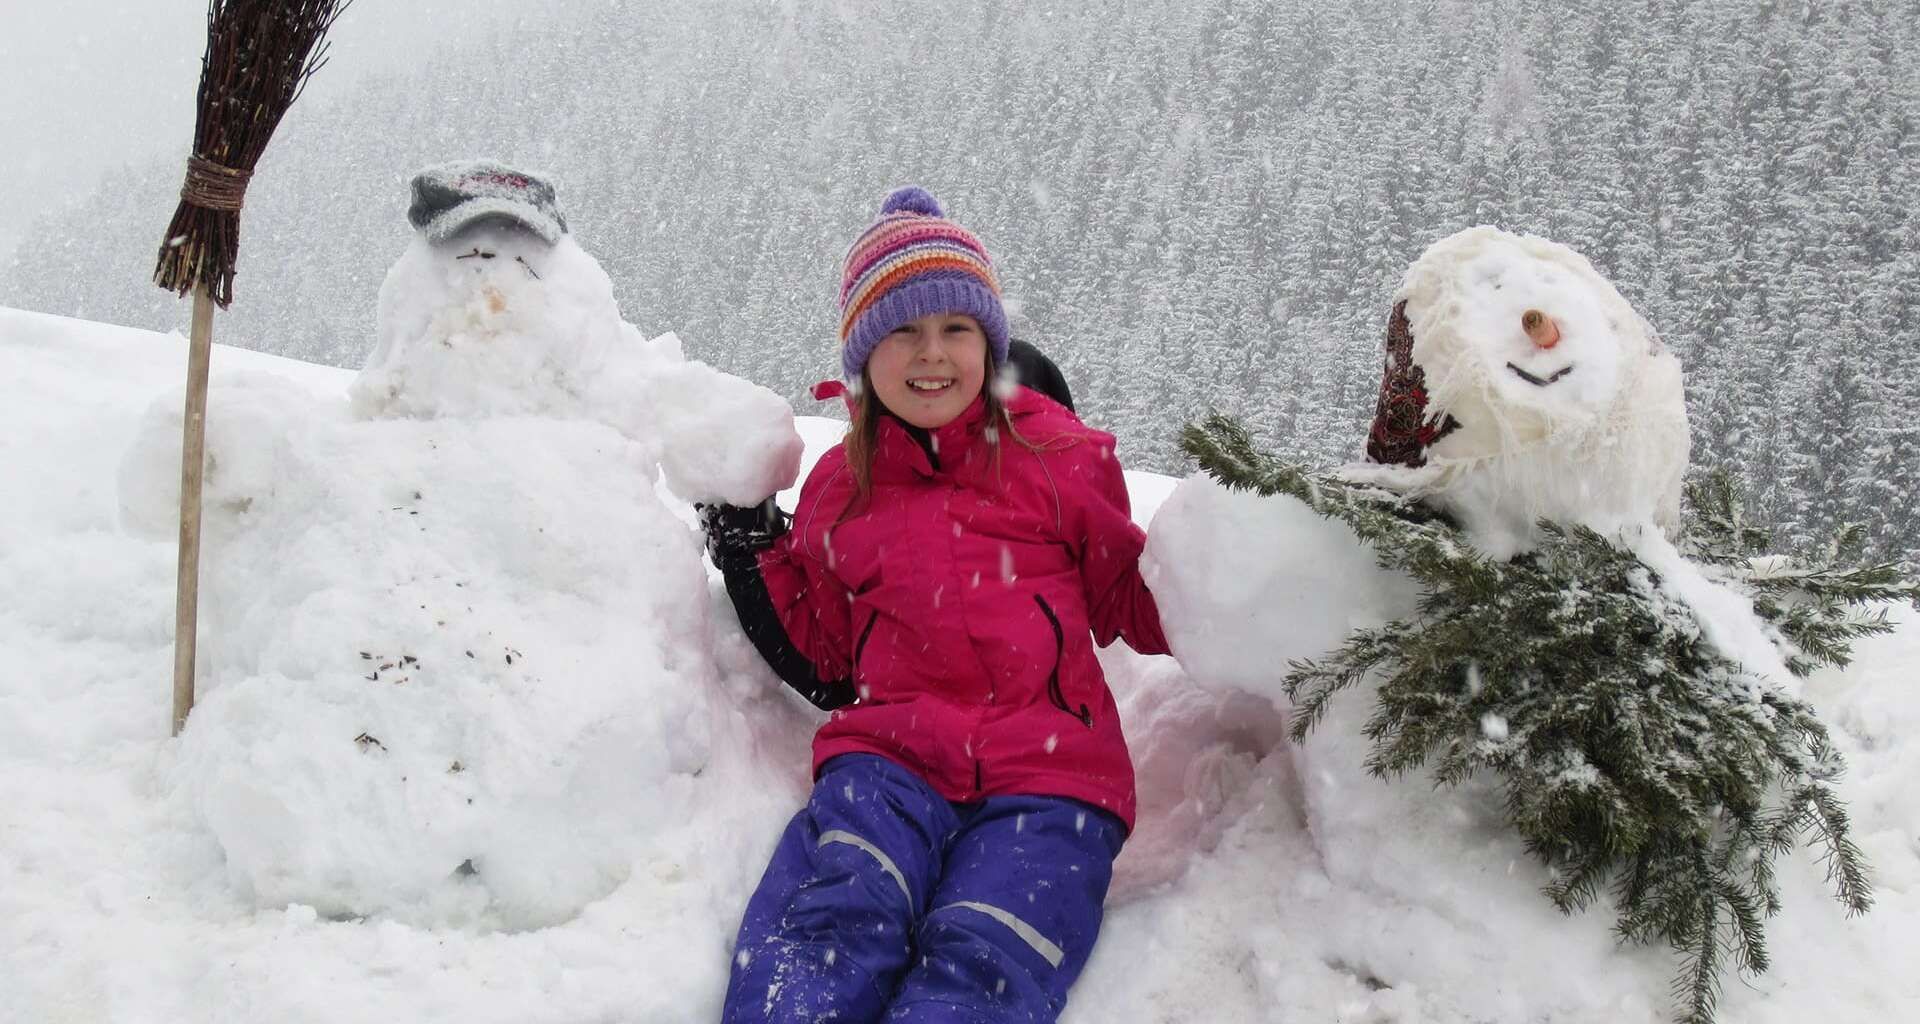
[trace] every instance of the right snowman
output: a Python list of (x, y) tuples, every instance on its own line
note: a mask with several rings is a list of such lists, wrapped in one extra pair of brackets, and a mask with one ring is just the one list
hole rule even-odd
[[(1692, 1024), (1714, 1021), (1724, 971), (1757, 975), (1817, 946), (1870, 960), (1872, 941), (1806, 906), (1770, 953), (1765, 921), (1790, 903), (1812, 904), (1823, 882), (1783, 856), (1807, 846), (1848, 914), (1872, 906), (1872, 880), (1841, 797), (1842, 745), (1801, 694), (1802, 680), (1820, 665), (1846, 665), (1850, 639), (1892, 628), (1878, 601), (1920, 602), (1920, 590), (1883, 566), (1856, 568), (1767, 554), (1764, 533), (1741, 521), (1731, 485), (1703, 481), (1680, 516), (1690, 444), (1679, 363), (1612, 284), (1569, 247), (1480, 226), (1435, 242), (1409, 269), (1391, 304), (1379, 395), (1362, 462), (1315, 470), (1260, 453), (1246, 427), (1217, 413), (1185, 429), (1181, 444), (1206, 473), (1182, 482), (1153, 519), (1143, 564), (1174, 654), (1199, 685), (1263, 693), (1290, 716), (1298, 804), (1329, 883), (1378, 911), (1374, 923), (1335, 938), (1330, 960), (1359, 965), (1386, 988), (1438, 989), (1470, 1019), (1648, 1019), (1657, 1015), (1659, 960), (1631, 947), (1664, 944), (1679, 956), (1676, 1011)], [(1817, 975), (1781, 981), (1814, 996), (1826, 991)], [(1499, 979), (1486, 990), (1460, 991), (1460, 977)], [(1584, 990), (1537, 979), (1607, 979)]]

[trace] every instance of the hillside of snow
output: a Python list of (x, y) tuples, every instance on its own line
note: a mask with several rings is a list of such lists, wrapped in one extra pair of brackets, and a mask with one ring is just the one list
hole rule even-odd
[[(355, 374), (221, 346), (215, 351), (198, 706), (182, 738), (168, 739), (174, 588), (171, 501), (186, 342), (172, 336), (0, 309), (0, 377), (14, 385), (0, 415), (0, 1021), (683, 1022), (717, 1018), (734, 926), (782, 825), (803, 799), (814, 711), (783, 690), (744, 641), (680, 496), (724, 443), (725, 412), (699, 400), (725, 377), (660, 352), (638, 386), (646, 407), (525, 405), (509, 415), (422, 419), (357, 416), (348, 394)], [(1668, 1019), (1669, 952), (1614, 947), (1606, 910), (1564, 919), (1535, 891), (1544, 874), (1503, 828), (1491, 789), (1437, 793), (1420, 777), (1382, 784), (1363, 773), (1365, 696), (1350, 695), (1305, 746), (1291, 746), (1268, 690), (1284, 656), (1312, 656), (1353, 626), (1390, 617), (1409, 596), (1339, 529), (1294, 505), (1133, 473), (1136, 518), (1153, 522), (1155, 557), (1202, 593), (1176, 599), (1186, 662), (1103, 651), (1140, 773), (1140, 825), (1121, 857), (1100, 942), (1063, 1018), (1069, 1024), (1189, 1022), (1650, 1022)], [(1805, 852), (1781, 860), (1786, 909), (1770, 928), (1773, 971), (1726, 982), (1723, 1022), (1920, 1020), (1920, 980), (1907, 966), (1920, 931), (1919, 629), (1861, 643), (1854, 666), (1806, 682), (1852, 769), (1842, 788), (1876, 877), (1876, 910), (1849, 921)], [(807, 464), (838, 437), (838, 422), (801, 417)]]

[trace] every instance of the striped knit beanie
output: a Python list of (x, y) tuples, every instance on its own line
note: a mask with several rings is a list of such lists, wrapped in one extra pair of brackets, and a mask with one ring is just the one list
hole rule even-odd
[(894, 190), (883, 203), (880, 216), (849, 248), (840, 294), (842, 361), (846, 380), (857, 381), (875, 346), (894, 329), (921, 317), (936, 314), (966, 314), (980, 323), (997, 366), (1005, 363), (1008, 351), (1007, 323), (996, 275), (984, 246), (972, 233), (945, 217), (939, 203), (921, 187), (909, 186)]

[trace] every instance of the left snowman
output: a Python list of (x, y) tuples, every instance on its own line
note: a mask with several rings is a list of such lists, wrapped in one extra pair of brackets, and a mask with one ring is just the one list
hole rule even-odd
[[(167, 780), (179, 808), (210, 835), (238, 896), (262, 908), (302, 904), (334, 918), (378, 915), (420, 924), (529, 929), (563, 921), (620, 885), (655, 831), (693, 815), (715, 692), (707, 584), (697, 539), (656, 488), (661, 475), (687, 501), (790, 486), (801, 454), (789, 406), (775, 394), (686, 359), (671, 334), (651, 341), (620, 317), (607, 274), (570, 236), (547, 180), (494, 162), (471, 161), (428, 168), (413, 179), (409, 219), (417, 232), (380, 289), (377, 345), (343, 401), (272, 375), (216, 376), (209, 403), (199, 700)], [(165, 466), (178, 455), (178, 398), (162, 396), (120, 470), (124, 522), (161, 535), (178, 494)]]

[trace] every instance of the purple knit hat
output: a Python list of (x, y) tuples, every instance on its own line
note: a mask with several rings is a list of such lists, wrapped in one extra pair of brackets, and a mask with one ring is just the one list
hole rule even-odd
[(921, 187), (909, 186), (894, 190), (883, 203), (879, 219), (856, 240), (848, 251), (840, 296), (843, 373), (848, 381), (857, 381), (876, 344), (897, 327), (926, 315), (964, 313), (979, 321), (996, 365), (1005, 363), (1008, 351), (1007, 321), (995, 272), (984, 246), (975, 235), (945, 217), (939, 203)]

